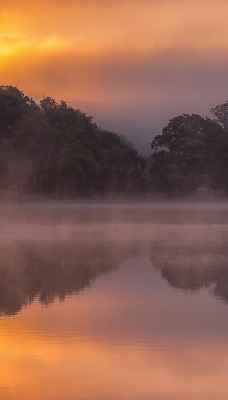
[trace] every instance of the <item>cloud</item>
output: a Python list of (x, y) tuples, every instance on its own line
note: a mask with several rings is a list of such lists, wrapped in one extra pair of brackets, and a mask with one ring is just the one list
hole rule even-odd
[(39, 87), (43, 90), (57, 93), (61, 91), (68, 99), (73, 97), (77, 88), (77, 98), (94, 100), (119, 101), (134, 97), (141, 98), (151, 95), (157, 98), (173, 91), (176, 97), (179, 92), (204, 92), (220, 90), (227, 81), (228, 77), (227, 67), (228, 63), (228, 57), (220, 53), (215, 54), (187, 49), (172, 48), (165, 51), (158, 51), (148, 52), (132, 51), (124, 52), (116, 50), (90, 53), (79, 51), (66, 47), (57, 41), (55, 50), (50, 39), (50, 51), (48, 41), (41, 46), (22, 52), (8, 61), (5, 66), (1, 66), (1, 72), (3, 77), (25, 83), (31, 87), (30, 91), (34, 92), (34, 88)]
[[(36, 99), (40, 98), (44, 95), (50, 95), (58, 99), (65, 99), (74, 106), (85, 107), (85, 111), (93, 115), (109, 126), (123, 130), (136, 137), (140, 124), (148, 133), (153, 124), (156, 131), (174, 113), (189, 112), (193, 110), (204, 113), (212, 106), (226, 100), (228, 75), (227, 63), (228, 27), (227, 21), (228, 3), (224, 0), (182, 0), (117, 0), (113, 1), (101, 0), (20, 0), (2, 0), (0, 7), (0, 71), (2, 84), (14, 84)], [(144, 137), (140, 134), (140, 141), (149, 140), (146, 132)]]
[(173, 42), (183, 44), (192, 44), (196, 46), (221, 45), (227, 42), (228, 27), (226, 21), (226, 17), (228, 10), (228, 4), (221, 0), (216, 2), (201, 0), (197, 1), (187, 0), (181, 2), (177, 0), (169, 1), (153, 1), (143, 0), (139, 2), (135, 0), (116, 1), (94, 0), (75, 1), (71, 0), (64, 1), (31, 1), (25, 0), (19, 3), (13, 0), (0, 4), (0, 13), (1, 30), (17, 32), (24, 32), (29, 37), (41, 38), (46, 36), (55, 35), (78, 41), (88, 48), (100, 47), (104, 48), (114, 44), (119, 47), (123, 45), (148, 49), (170, 46)]
[(48, 94), (59, 100), (64, 99), (70, 104), (90, 114), (94, 115), (95, 119), (101, 126), (115, 130), (126, 135), (135, 143), (138, 148), (149, 151), (153, 134), (158, 134), (172, 116), (184, 113), (198, 113), (202, 115), (208, 114), (210, 108), (215, 105), (227, 100), (228, 66), (228, 57), (220, 52), (213, 54), (209, 51), (202, 52), (198, 50), (173, 48), (163, 51), (146, 52), (132, 51), (125, 52), (116, 50), (100, 52), (94, 54), (66, 48), (53, 50), (36, 48), (33, 52), (19, 54), (11, 59), (0, 71), (4, 84), (15, 84), (26, 93), (37, 100)]

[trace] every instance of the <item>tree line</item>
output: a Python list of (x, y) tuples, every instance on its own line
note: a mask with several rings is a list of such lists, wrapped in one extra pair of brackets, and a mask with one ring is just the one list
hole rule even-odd
[(77, 196), (104, 195), (108, 193), (115, 194), (133, 193), (139, 190), (145, 165), (145, 161), (125, 138), (107, 130), (98, 127), (91, 117), (79, 110), (69, 106), (65, 101), (57, 102), (52, 97), (44, 97), (38, 104), (32, 99), (25, 95), (17, 88), (10, 86), (0, 86), (0, 188), (6, 190), (19, 190), (23, 187), (23, 191), (31, 195), (40, 195), (61, 198), (73, 198)]
[(64, 101), (57, 102), (52, 97), (45, 97), (38, 103), (14, 86), (0, 86), (0, 190), (22, 190), (28, 194), (56, 198), (75, 198), (80, 196), (135, 195), (164, 193), (170, 195), (193, 194), (198, 188), (205, 187), (214, 191), (228, 193), (228, 102), (211, 109), (213, 119), (186, 114), (172, 118), (159, 135), (155, 136), (151, 144), (152, 154), (150, 158), (142, 157), (125, 137), (97, 126), (92, 117), (70, 106)]

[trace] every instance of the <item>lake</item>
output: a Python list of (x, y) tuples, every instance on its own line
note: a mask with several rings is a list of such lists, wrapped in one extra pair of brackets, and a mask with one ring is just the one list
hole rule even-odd
[(19, 205), (0, 206), (0, 400), (162, 400), (227, 400), (228, 384), (227, 378), (228, 364), (228, 204), (179, 203), (141, 204), (56, 204)]

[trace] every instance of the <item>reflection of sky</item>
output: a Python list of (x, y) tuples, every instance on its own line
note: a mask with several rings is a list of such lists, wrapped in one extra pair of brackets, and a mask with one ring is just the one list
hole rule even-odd
[(100, 276), (91, 284), (91, 288), (84, 291), (62, 303), (56, 302), (48, 308), (43, 308), (37, 302), (22, 311), (16, 318), (0, 320), (0, 364), (1, 368), (0, 381), (0, 399), (12, 400), (51, 398), (62, 400), (69, 399), (113, 399), (172, 400), (176, 399), (199, 400), (205, 399), (209, 400), (226, 399), (228, 356), (228, 336), (227, 305), (211, 296), (210, 289), (204, 289), (194, 292), (186, 292), (172, 288), (168, 284), (152, 266), (146, 254), (127, 261), (122, 267), (109, 274)]

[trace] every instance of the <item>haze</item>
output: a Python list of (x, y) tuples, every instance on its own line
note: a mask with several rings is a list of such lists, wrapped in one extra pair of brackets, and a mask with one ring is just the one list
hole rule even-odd
[(226, 203), (118, 203), (43, 203), (38, 204), (0, 205), (0, 355), (2, 370), (0, 376), (0, 398), (5, 400), (76, 399), (92, 400), (97, 399), (153, 400), (188, 399), (227, 400), (227, 370), (228, 366), (227, 347), (228, 324), (227, 317), (228, 289), (228, 207)]
[(139, 150), (150, 152), (150, 143), (153, 136), (161, 131), (171, 117), (184, 113), (208, 114), (210, 108), (227, 100), (227, 48), (228, 28), (227, 23), (228, 3), (223, 0), (187, 0), (183, 1), (129, 0), (116, 1), (94, 0), (67, 0), (63, 1), (25, 0), (19, 2), (9, 0), (0, 2), (0, 64), (1, 84), (18, 86), (37, 101), (44, 95), (50, 95), (58, 100), (63, 99), (75, 107), (94, 116), (95, 121), (103, 127), (125, 135), (134, 143)]

